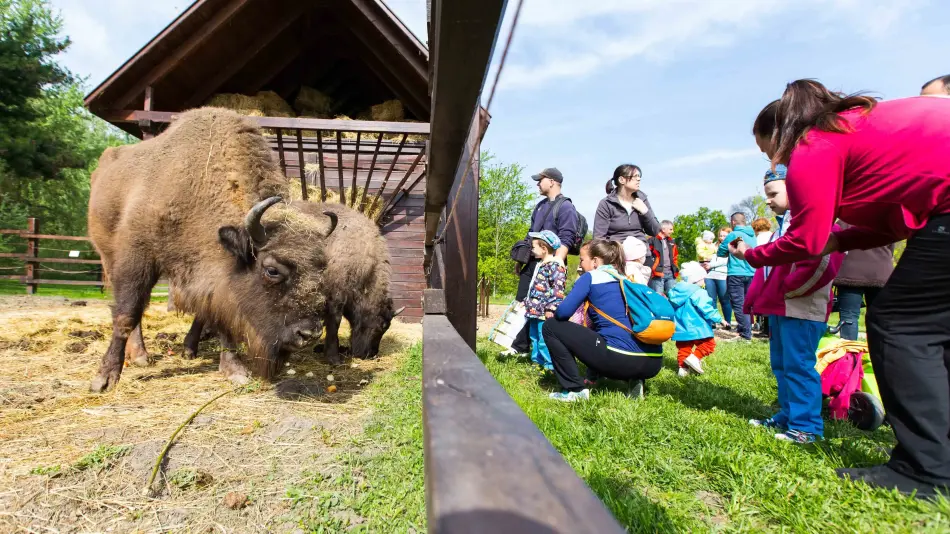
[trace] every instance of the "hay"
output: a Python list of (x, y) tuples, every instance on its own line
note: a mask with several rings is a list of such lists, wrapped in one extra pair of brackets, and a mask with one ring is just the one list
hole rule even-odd
[[(308, 351), (293, 355), (287, 370), (276, 385), (264, 384), (216, 401), (182, 431), (155, 483), (160, 498), (145, 498), (139, 492), (171, 432), (204, 402), (233, 387), (217, 372), (217, 344), (213, 341), (202, 342), (198, 359), (182, 359), (180, 346), (191, 320), (153, 305), (145, 314), (144, 336), (156, 363), (146, 368), (127, 367), (115, 391), (100, 396), (87, 393), (88, 384), (110, 339), (110, 313), (106, 302), (91, 302), (85, 308), (71, 307), (62, 299), (45, 309), (31, 303), (44, 299), (38, 296), (16, 309), (4, 303), (26, 297), (0, 297), (0, 429), (0, 531), (113, 531), (117, 532), (188, 531), (292, 531), (285, 498), (287, 488), (316, 474), (336, 475), (336, 460), (358, 436), (372, 407), (362, 391), (366, 382), (400, 364), (402, 353), (421, 336), (419, 326), (396, 322), (383, 339), (380, 360), (354, 360), (350, 366), (331, 367)], [(71, 468), (93, 452), (128, 445), (133, 447), (99, 466), (81, 470)], [(232, 490), (253, 496), (253, 502), (240, 514), (221, 513), (221, 497)], [(90, 346), (80, 354), (66, 353), (65, 346), (79, 338), (69, 333), (83, 331), (103, 333), (81, 337)], [(203, 484), (179, 484), (171, 479), (187, 471), (202, 474)], [(326, 376), (332, 373), (337, 392), (328, 393)]]
[(372, 120), (376, 121), (397, 122), (405, 120), (405, 113), (403, 105), (400, 100), (390, 100), (379, 104), (375, 105), (370, 108), (370, 115)]
[(272, 117), (295, 117), (296, 114), (291, 106), (282, 98), (276, 93), (272, 91), (262, 91), (257, 93), (256, 98), (259, 104), (261, 110), (265, 116)]
[(334, 104), (332, 98), (320, 91), (307, 86), (302, 86), (294, 102), (294, 107), (300, 115), (315, 118), (328, 118), (332, 116)]
[[(367, 193), (366, 204), (360, 211), (369, 218), (374, 219), (379, 215), (383, 207), (383, 198), (373, 201), (375, 193)], [(364, 188), (358, 185), (355, 190), (355, 203), (351, 202), (353, 189), (349, 187), (344, 187), (344, 204), (352, 208), (359, 205), (363, 196)], [(289, 188), (292, 200), (302, 200), (302, 189), (300, 180), (292, 180)], [(321, 192), (319, 187), (307, 184), (308, 202), (321, 203)], [(340, 203), (339, 190), (327, 186), (326, 197), (326, 203)], [(319, 181), (316, 176), (307, 168), (308, 182), (314, 182)]]
[(259, 99), (246, 95), (230, 93), (214, 94), (206, 104), (208, 106), (229, 109), (244, 115), (250, 116), (261, 117), (265, 116)]

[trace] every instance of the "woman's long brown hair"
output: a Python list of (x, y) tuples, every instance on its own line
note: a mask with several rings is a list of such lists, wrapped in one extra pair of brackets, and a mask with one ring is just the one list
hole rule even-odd
[(624, 255), (621, 243), (602, 239), (594, 239), (582, 245), (582, 248), (586, 248), (590, 257), (601, 259), (605, 264), (613, 266), (619, 273), (624, 274)]
[(785, 91), (774, 110), (774, 118), (767, 109), (775, 103), (771, 103), (758, 116), (752, 132), (758, 136), (771, 139), (775, 152), (773, 163), (787, 164), (794, 149), (797, 145), (812, 128), (828, 132), (845, 133), (849, 131), (846, 122), (837, 114), (853, 108), (862, 108), (866, 114), (878, 103), (876, 98), (857, 93), (849, 95), (831, 91), (818, 81), (809, 79), (801, 79), (788, 84)]

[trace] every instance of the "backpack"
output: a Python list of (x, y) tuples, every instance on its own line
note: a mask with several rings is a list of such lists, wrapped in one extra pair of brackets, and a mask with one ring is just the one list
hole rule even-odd
[[(575, 209), (576, 216), (575, 225), (575, 238), (573, 243), (565, 243), (568, 248), (568, 253), (572, 255), (579, 255), (581, 246), (588, 232), (588, 224), (585, 217)], [(570, 201), (570, 198), (561, 195), (555, 200), (552, 208), (555, 226), (558, 227), (558, 220), (559, 208), (564, 201)]]
[(626, 306), (628, 318), (632, 326), (632, 330), (597, 308), (593, 304), (589, 305), (597, 313), (616, 325), (632, 334), (637, 340), (648, 344), (659, 345), (671, 339), (675, 331), (674, 314), (672, 306), (666, 298), (644, 285), (635, 283), (611, 269), (607, 272), (619, 281)]

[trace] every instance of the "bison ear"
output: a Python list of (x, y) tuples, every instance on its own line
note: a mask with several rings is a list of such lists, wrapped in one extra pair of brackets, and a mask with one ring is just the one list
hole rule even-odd
[(234, 256), (238, 261), (244, 265), (248, 265), (253, 263), (253, 250), (250, 236), (244, 228), (232, 226), (223, 226), (218, 229), (219, 242), (225, 250)]

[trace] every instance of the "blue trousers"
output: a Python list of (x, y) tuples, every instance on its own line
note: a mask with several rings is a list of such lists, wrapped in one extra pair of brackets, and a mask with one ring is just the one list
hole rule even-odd
[(814, 434), (818, 436), (823, 436), (823, 421), (821, 416), (822, 400), (821, 377), (815, 368), (816, 362), (816, 352), (820, 338), (826, 330), (827, 325), (821, 322), (777, 316), (769, 316), (770, 334), (770, 357), (772, 369), (777, 381), (780, 411), (773, 417), (777, 424), (786, 428)]
[(713, 302), (714, 306), (718, 302), (721, 307), (724, 320), (731, 323), (732, 317), (732, 308), (729, 296), (727, 290), (727, 280), (711, 279), (707, 278), (705, 282), (707, 292)]
[(534, 363), (540, 365), (546, 369), (553, 369), (553, 365), (550, 353), (542, 335), (542, 328), (544, 324), (544, 319), (528, 318), (529, 335), (531, 342), (531, 358)]
[(752, 337), (750, 316), (743, 313), (744, 300), (752, 280), (752, 276), (747, 276), (727, 275), (727, 287), (734, 315), (736, 319), (738, 332), (743, 339), (750, 339)]
[(840, 338), (848, 340), (858, 340), (860, 318), (860, 312), (862, 304), (866, 303), (869, 309), (875, 298), (880, 292), (882, 288), (872, 287), (860, 287), (840, 286), (837, 288), (838, 294), (838, 298), (839, 312), (841, 321), (845, 322), (840, 329)]
[(675, 277), (671, 274), (661, 277), (654, 277), (649, 280), (648, 286), (654, 291), (662, 295), (666, 296), (676, 283)]

